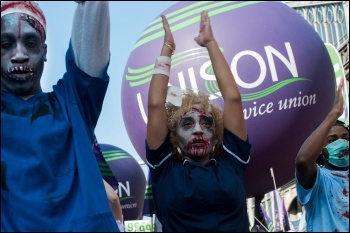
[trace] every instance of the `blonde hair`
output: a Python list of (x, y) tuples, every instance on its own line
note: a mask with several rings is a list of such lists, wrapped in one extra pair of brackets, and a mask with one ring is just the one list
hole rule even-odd
[(191, 110), (194, 104), (199, 104), (201, 108), (206, 110), (207, 112), (212, 114), (215, 124), (215, 131), (214, 140), (218, 140), (217, 141), (213, 155), (215, 157), (219, 155), (220, 151), (220, 146), (222, 142), (223, 138), (223, 116), (221, 108), (217, 106), (210, 103), (209, 96), (205, 93), (199, 91), (197, 95), (193, 90), (186, 90), (183, 97), (181, 107), (175, 106), (169, 103), (166, 103), (167, 116), (168, 122), (168, 128), (170, 132), (170, 140), (173, 146), (173, 154), (181, 161), (183, 158), (181, 154), (177, 151), (177, 147), (179, 146), (176, 135), (176, 131), (178, 123), (182, 116), (187, 112)]

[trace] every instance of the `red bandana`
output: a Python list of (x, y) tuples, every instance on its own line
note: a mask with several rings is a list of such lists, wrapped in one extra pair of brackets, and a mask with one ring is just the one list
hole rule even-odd
[(33, 17), (34, 18), (40, 23), (45, 31), (46, 33), (46, 20), (43, 12), (35, 2), (29, 1), (1, 1), (1, 17), (8, 14), (15, 13), (23, 13)]

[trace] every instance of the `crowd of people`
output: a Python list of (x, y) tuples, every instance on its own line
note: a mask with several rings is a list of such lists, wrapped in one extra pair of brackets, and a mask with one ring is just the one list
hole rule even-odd
[[(117, 191), (118, 181), (108, 182), (102, 177), (98, 167), (101, 152), (95, 135), (95, 131), (109, 81), (108, 69), (110, 58), (110, 28), (109, 3), (105, 1), (78, 1), (73, 20), (71, 39), (66, 54), (66, 71), (51, 92), (42, 92), (41, 79), (47, 57), (46, 30), (45, 14), (34, 1), (1, 1), (1, 8), (1, 231), (111, 231), (115, 232), (124, 231), (122, 210)], [(207, 94), (187, 89), (175, 101), (169, 97), (174, 89), (168, 87), (171, 67), (171, 58), (176, 49), (176, 44), (166, 16), (161, 15), (165, 39), (160, 48), (160, 55), (156, 59), (148, 94), (148, 118), (145, 142), (146, 157), (152, 180), (152, 189), (155, 212), (164, 232), (193, 231), (228, 232), (250, 232), (246, 201), (246, 170), (249, 165), (251, 145), (243, 113), (242, 100), (236, 81), (214, 35), (208, 12), (203, 10), (200, 15), (199, 32), (194, 39), (198, 46), (206, 48), (224, 103), (223, 108), (212, 104)], [(295, 161), (295, 176), (298, 198), (305, 207), (306, 231), (349, 231), (349, 127), (338, 119), (344, 111), (342, 90), (344, 83), (340, 82), (337, 89), (334, 105), (331, 111), (302, 145)]]

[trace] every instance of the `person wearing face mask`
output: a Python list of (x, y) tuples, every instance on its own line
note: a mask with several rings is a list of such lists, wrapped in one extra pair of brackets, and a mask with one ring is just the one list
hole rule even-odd
[(338, 119), (342, 114), (344, 110), (344, 106), (342, 92), (343, 80), (339, 83), (333, 108), (322, 122), (306, 140), (301, 147), (295, 160), (296, 170), (296, 186), (298, 198), (305, 208), (306, 228), (307, 232), (349, 232), (349, 129), (347, 125)]
[(199, 35), (195, 39), (198, 45), (205, 48), (208, 52), (216, 79), (225, 104), (223, 110), (210, 103), (209, 95), (200, 92), (196, 93), (190, 90), (185, 91), (168, 86), (171, 61), (171, 56), (175, 48), (175, 43), (166, 18), (162, 16), (163, 27), (165, 34), (160, 56), (156, 60), (148, 96), (148, 117), (146, 147), (146, 156), (151, 175), (153, 197), (156, 215), (162, 225), (162, 232), (249, 232), (249, 225), (246, 202), (246, 185), (245, 180), (246, 168), (250, 158), (251, 145), (249, 141), (242, 106), (241, 96), (232, 73), (213, 35), (207, 11), (202, 11)]

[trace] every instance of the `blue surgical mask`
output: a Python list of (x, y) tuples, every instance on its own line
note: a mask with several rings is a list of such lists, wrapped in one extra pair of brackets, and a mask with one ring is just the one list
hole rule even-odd
[[(327, 149), (329, 155), (328, 159), (324, 158), (331, 164), (337, 167), (341, 167), (341, 168), (350, 166), (349, 165), (349, 154), (348, 156), (349, 143), (347, 140), (341, 139), (339, 139), (329, 144), (324, 148)], [(346, 153), (348, 154), (343, 154)]]

